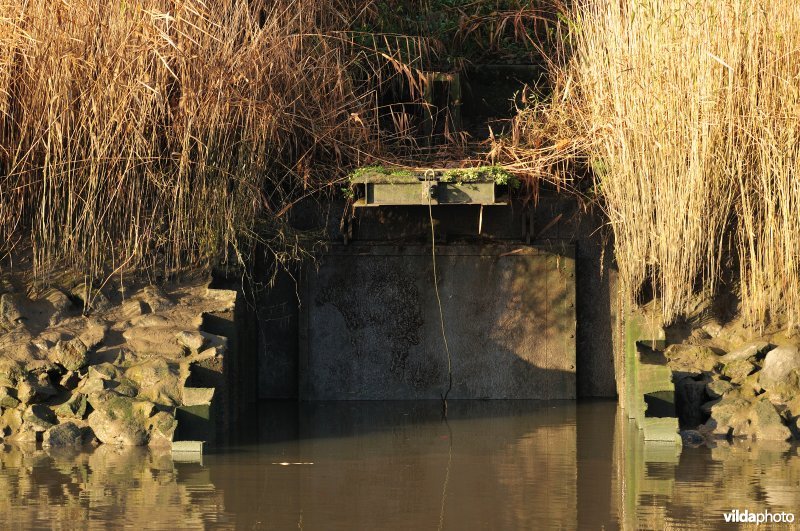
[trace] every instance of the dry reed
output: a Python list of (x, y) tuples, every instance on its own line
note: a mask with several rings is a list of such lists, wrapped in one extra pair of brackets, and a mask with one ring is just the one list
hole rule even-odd
[(552, 102), (559, 135), (571, 135), (571, 141), (593, 169), (596, 190), (613, 228), (617, 263), (626, 292), (634, 299), (646, 284), (652, 284), (667, 323), (684, 312), (699, 291), (712, 295), (721, 277), (723, 256), (738, 258), (743, 315), (753, 324), (779, 319), (795, 325), (800, 317), (800, 216), (800, 182), (795, 174), (800, 155), (798, 123), (800, 108), (800, 5), (788, 0), (727, 0), (720, 2), (669, 0), (593, 0), (580, 3), (570, 15), (574, 30), (565, 42), (570, 48), (571, 60), (556, 69), (563, 89)]
[(348, 30), (367, 4), (350, 4), (336, 0), (221, 1), (211, 0), (144, 0), (110, 3), (85, 1), (0, 0), (0, 257), (22, 248), (31, 249), (37, 272), (66, 266), (96, 277), (119, 269), (173, 272), (222, 261), (240, 263), (258, 239), (272, 240), (276, 260), (297, 256), (298, 238), (284, 221), (296, 200), (332, 185), (332, 169), (378, 153), (390, 132), (380, 130), (374, 78), (380, 73), (392, 76), (402, 67), (355, 44)]

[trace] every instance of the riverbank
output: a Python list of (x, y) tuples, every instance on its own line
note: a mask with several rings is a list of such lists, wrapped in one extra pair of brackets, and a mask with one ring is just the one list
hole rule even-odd
[(707, 309), (698, 312), (689, 321), (669, 327), (666, 331), (668, 345), (664, 353), (675, 387), (675, 404), (686, 444), (697, 444), (705, 440), (711, 443), (722, 438), (769, 440), (797, 440), (800, 434), (800, 337), (789, 333), (787, 326), (776, 324), (759, 330), (748, 326), (740, 315), (721, 320)]
[(202, 330), (203, 316), (217, 312), (232, 312), (236, 299), (236, 291), (210, 289), (208, 279), (200, 279), (177, 286), (160, 288), (152, 285), (123, 289), (96, 289), (79, 282), (62, 282), (60, 287), (40, 287), (19, 277), (6, 276), (0, 282), (0, 439), (24, 445), (41, 443), (45, 447), (69, 447), (94, 446), (100, 444), (170, 446), (177, 428), (176, 413), (182, 408), (209, 405), (224, 384), (223, 368), (228, 339)]

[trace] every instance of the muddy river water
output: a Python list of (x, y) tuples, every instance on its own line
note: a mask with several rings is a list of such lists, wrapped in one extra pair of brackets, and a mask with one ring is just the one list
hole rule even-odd
[(669, 444), (645, 443), (614, 402), (545, 402), (451, 401), (445, 422), (438, 402), (265, 403), (251, 420), (248, 439), (240, 445), (208, 450), (200, 460), (149, 449), (100, 447), (91, 452), (47, 451), (33, 447), (0, 446), (0, 529), (379, 529), (709, 529), (737, 527), (725, 523), (725, 513), (734, 510), (764, 513), (800, 513), (800, 459), (797, 447), (786, 444), (722, 443), (713, 448), (682, 448)]

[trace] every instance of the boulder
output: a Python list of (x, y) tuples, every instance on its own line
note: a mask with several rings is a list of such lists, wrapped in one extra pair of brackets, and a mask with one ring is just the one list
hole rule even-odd
[(104, 321), (95, 317), (91, 317), (86, 319), (84, 328), (79, 335), (80, 340), (86, 345), (89, 350), (94, 349), (104, 341), (109, 328), (108, 324)]
[(61, 418), (73, 418), (82, 419), (85, 417), (87, 410), (87, 400), (86, 395), (79, 393), (75, 393), (65, 402), (55, 408), (54, 411), (57, 416)]
[(735, 383), (741, 383), (752, 373), (756, 370), (756, 366), (745, 359), (738, 359), (726, 363), (722, 369), (721, 373)]
[(746, 417), (743, 417), (750, 408), (750, 401), (746, 399), (738, 397), (725, 397), (711, 403), (704, 405), (704, 409), (708, 411), (710, 415), (709, 420), (705, 424), (707, 431), (719, 436), (727, 436), (741, 423), (746, 421)]
[(105, 294), (99, 289), (94, 288), (90, 283), (80, 283), (70, 290), (71, 295), (83, 301), (83, 312), (88, 314), (89, 310), (96, 312), (104, 312), (112, 308), (113, 305)]
[(41, 404), (34, 404), (29, 406), (22, 415), (22, 419), (25, 425), (30, 427), (34, 431), (39, 432), (43, 432), (53, 426), (57, 421), (55, 414), (49, 407)]
[(154, 285), (148, 285), (135, 297), (145, 302), (152, 312), (161, 312), (174, 306), (174, 304), (163, 290)]
[(757, 341), (746, 344), (720, 357), (720, 362), (727, 364), (734, 361), (743, 360), (749, 361), (762, 359), (770, 349), (775, 348), (770, 343), (762, 341)]
[(126, 300), (121, 306), (119, 310), (119, 317), (123, 320), (130, 320), (145, 314), (150, 310), (141, 300)]
[(55, 326), (65, 319), (77, 313), (77, 309), (74, 305), (69, 297), (61, 290), (54, 288), (50, 288), (38, 302), (46, 304), (49, 308), (49, 326)]
[(87, 377), (91, 378), (95, 377), (104, 380), (111, 380), (118, 379), (122, 372), (114, 365), (107, 362), (102, 363), (90, 366), (87, 372)]
[(675, 344), (668, 347), (665, 352), (668, 364), (673, 371), (681, 372), (694, 373), (710, 372), (714, 370), (719, 363), (719, 356), (709, 347), (694, 345)]
[(34, 375), (30, 375), (24, 380), (17, 385), (17, 398), (24, 404), (28, 404), (43, 401), (57, 394), (57, 392), (50, 383), (46, 373), (42, 373), (40, 378), (34, 378)]
[(138, 395), (139, 391), (135, 383), (131, 380), (127, 378), (121, 377), (118, 382), (114, 382), (108, 387), (113, 390), (117, 393), (121, 395), (131, 397), (135, 397)]
[(195, 354), (199, 353), (202, 349), (205, 343), (205, 339), (201, 333), (197, 331), (181, 331), (176, 336), (178, 343), (187, 349), (190, 353)]
[(788, 397), (792, 395), (797, 395), (798, 384), (800, 383), (800, 353), (796, 347), (788, 346), (782, 346), (769, 351), (766, 355), (759, 376), (759, 382), (762, 387), (776, 395), (784, 395)]
[(134, 365), (126, 370), (125, 376), (138, 386), (138, 396), (159, 404), (170, 406), (179, 405), (182, 400), (184, 384), (187, 376), (178, 364), (168, 362), (161, 358), (152, 358), (138, 364)]
[(3, 437), (7, 437), (18, 431), (22, 425), (23, 422), (22, 417), (22, 412), (17, 409), (5, 409), (0, 417), (0, 432)]
[(88, 416), (88, 424), (98, 439), (105, 444), (128, 446), (139, 446), (149, 443), (151, 423), (150, 418), (156, 411), (153, 403), (146, 401), (123, 396), (107, 391), (90, 397), (90, 403), (95, 410)]
[(127, 330), (123, 334), (129, 348), (141, 357), (166, 358), (179, 358), (183, 356), (185, 352), (184, 346), (178, 342), (176, 336), (177, 330), (171, 326), (136, 326)]
[(22, 302), (22, 298), (20, 295), (12, 293), (5, 293), (0, 296), (0, 318), (11, 324), (16, 324), (26, 319), (25, 311)]
[(79, 338), (75, 338), (65, 341), (60, 339), (54, 347), (54, 358), (56, 362), (62, 366), (68, 371), (76, 371), (86, 366), (88, 362), (87, 354), (88, 350), (87, 345)]
[(23, 380), (25, 376), (25, 372), (20, 364), (10, 359), (0, 357), (0, 385), (7, 387), (15, 387), (19, 381)]
[(756, 439), (763, 440), (785, 441), (791, 437), (791, 432), (789, 428), (783, 424), (782, 419), (771, 402), (764, 397), (755, 401), (752, 405), (748, 414), (749, 426), (745, 433)]
[(12, 390), (6, 387), (0, 386), (0, 408), (16, 408), (21, 402), (12, 394)]
[(171, 445), (177, 425), (177, 421), (173, 415), (167, 412), (161, 411), (150, 418), (149, 430), (150, 434), (149, 441), (149, 446), (166, 447)]
[(76, 388), (80, 381), (80, 377), (78, 373), (73, 371), (69, 371), (63, 375), (59, 383), (60, 386), (70, 391)]
[(83, 445), (84, 439), (84, 429), (80, 427), (73, 422), (66, 422), (52, 427), (44, 432), (42, 444), (44, 448), (51, 447), (57, 448), (70, 447), (78, 447)]
[(714, 398), (720, 398), (735, 388), (729, 381), (723, 380), (713, 380), (706, 385), (706, 391), (709, 397)]

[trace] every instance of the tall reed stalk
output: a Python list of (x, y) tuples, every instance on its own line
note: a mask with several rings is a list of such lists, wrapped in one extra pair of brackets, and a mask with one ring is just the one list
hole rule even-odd
[(724, 0), (720, 2), (672, 0), (585, 0), (570, 14), (573, 30), (567, 42), (571, 49), (571, 60), (557, 71), (567, 88), (551, 104), (567, 108), (572, 120), (559, 134), (572, 136), (594, 170), (596, 190), (607, 212), (613, 232), (620, 275), (629, 296), (635, 297), (646, 283), (652, 283), (667, 322), (683, 312), (699, 291), (713, 293), (721, 277), (723, 256), (733, 257), (739, 264), (742, 311), (750, 322), (759, 325), (778, 318), (794, 325), (800, 318), (800, 181), (797, 174), (800, 150), (800, 4), (787, 0)]
[(161, 269), (170, 272), (222, 260), (241, 261), (249, 245), (259, 238), (274, 239), (276, 254), (295, 247), (296, 239), (286, 231), (286, 214), (297, 199), (331, 185), (332, 169), (381, 150), (382, 142), (374, 84), (370, 82), (386, 65), (367, 68), (366, 52), (356, 46), (347, 31), (366, 5), (335, 0), (141, 0), (112, 2), (29, 0), (0, 0), (0, 256), (24, 248), (31, 250), (38, 271), (65, 265), (93, 275), (123, 268)]

